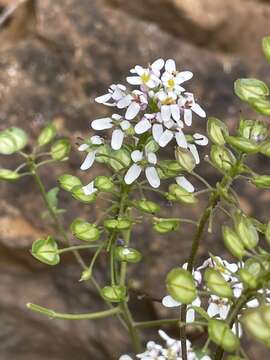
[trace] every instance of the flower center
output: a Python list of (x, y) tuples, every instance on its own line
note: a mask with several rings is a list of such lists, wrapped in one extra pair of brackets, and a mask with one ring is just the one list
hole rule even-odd
[(146, 84), (150, 79), (150, 74), (148, 73), (143, 73), (140, 77), (142, 81), (142, 82)]

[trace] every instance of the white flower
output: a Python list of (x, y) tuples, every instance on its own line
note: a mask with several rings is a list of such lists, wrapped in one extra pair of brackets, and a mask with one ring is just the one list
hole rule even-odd
[(89, 184), (85, 185), (82, 189), (85, 194), (86, 195), (90, 195), (96, 192), (97, 190), (98, 189), (94, 187), (94, 181), (91, 181)]
[[(122, 99), (126, 94), (125, 95), (126, 88), (124, 85), (120, 84), (114, 85), (116, 84), (112, 84), (108, 90), (108, 93), (98, 97), (95, 100), (96, 102), (101, 103), (108, 106), (117, 106), (118, 101)], [(111, 100), (112, 100), (112, 102), (108, 102)]]
[(152, 63), (148, 68), (143, 68), (142, 66), (136, 65), (132, 70), (131, 68), (130, 72), (137, 75), (133, 76), (130, 76), (126, 78), (127, 82), (133, 85), (141, 85), (142, 87), (153, 88), (154, 88), (159, 85), (160, 81), (159, 77), (160, 75), (160, 70), (163, 68), (164, 64), (164, 60), (162, 59), (158, 59)]
[(89, 151), (87, 155), (80, 168), (82, 170), (88, 170), (93, 164), (95, 160), (97, 149), (98, 147), (104, 143), (104, 140), (99, 136), (92, 136), (89, 141), (89, 143), (85, 143), (80, 145), (78, 149), (80, 151), (85, 151), (89, 149)]
[(199, 153), (195, 144), (202, 146), (206, 146), (208, 143), (208, 138), (204, 135), (197, 133), (196, 132), (193, 136), (193, 142), (195, 143), (187, 143), (187, 148), (189, 149), (193, 156), (195, 160), (195, 163), (199, 165), (200, 161)]
[[(187, 314), (186, 321), (187, 323), (191, 323), (194, 322), (195, 318), (195, 310), (190, 307), (193, 306), (198, 306), (198, 307), (202, 304), (198, 296), (191, 304), (187, 306)], [(162, 300), (163, 307), (164, 306), (169, 308), (178, 307), (183, 304), (175, 300), (169, 295), (166, 295)]]
[(160, 179), (157, 171), (155, 167), (157, 163), (157, 158), (154, 152), (147, 152), (143, 153), (142, 151), (136, 150), (131, 153), (131, 157), (134, 162), (128, 170), (124, 178), (125, 184), (132, 184), (140, 175), (143, 169), (145, 168), (145, 174), (147, 179), (149, 183), (152, 187), (156, 188), (160, 186)]
[(183, 83), (184, 82), (190, 80), (193, 76), (192, 72), (188, 71), (184, 71), (180, 72), (176, 71), (176, 68), (175, 61), (171, 59), (168, 59), (165, 64), (165, 71), (162, 76), (161, 79), (163, 84), (167, 89), (177, 91), (175, 92), (180, 93), (185, 90), (184, 88), (179, 85)]
[(119, 360), (132, 360), (132, 358), (128, 355), (124, 355), (120, 356)]
[(135, 118), (138, 114), (140, 110), (144, 110), (147, 108), (148, 102), (147, 97), (145, 93), (139, 90), (135, 90), (129, 94), (124, 97), (118, 102), (117, 106), (120, 110), (121, 109), (127, 108), (125, 115), (126, 120), (131, 120)]
[(227, 299), (224, 299), (219, 297), (215, 295), (210, 295), (209, 304), (207, 311), (208, 315), (211, 317), (218, 317), (216, 318), (221, 319), (225, 320), (226, 319), (230, 309), (230, 306)]
[(95, 130), (103, 130), (107, 129), (114, 128), (113, 133), (112, 131), (111, 145), (112, 149), (117, 150), (119, 150), (122, 146), (125, 134), (125, 131), (131, 126), (129, 121), (125, 120), (121, 116), (117, 114), (113, 114), (111, 118), (107, 117), (108, 118), (102, 118), (94, 120), (91, 124), (92, 128)]
[(161, 112), (161, 119), (165, 122), (170, 120), (171, 118), (177, 122), (180, 127), (183, 127), (183, 123), (180, 119), (180, 108), (178, 104), (177, 103), (177, 95), (172, 91), (168, 91), (168, 92), (161, 89), (156, 95), (156, 96), (159, 101), (159, 105)]
[(230, 263), (227, 261), (217, 256), (216, 256), (212, 258), (211, 257), (206, 260), (203, 262), (202, 266), (198, 267), (197, 270), (201, 270), (207, 268), (207, 267), (211, 267), (219, 271), (226, 281), (237, 281), (237, 279), (234, 275), (238, 270), (239, 266), (235, 263)]
[(178, 104), (180, 108), (184, 115), (184, 121), (187, 126), (191, 126), (192, 122), (192, 112), (196, 113), (199, 117), (205, 118), (206, 114), (204, 110), (202, 109), (200, 105), (195, 102), (193, 93), (188, 92), (186, 92), (180, 96), (179, 97)]

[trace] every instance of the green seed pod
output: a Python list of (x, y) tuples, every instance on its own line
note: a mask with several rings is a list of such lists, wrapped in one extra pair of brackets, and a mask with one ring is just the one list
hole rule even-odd
[(55, 265), (59, 263), (60, 261), (60, 257), (58, 253), (58, 247), (56, 241), (51, 237), (49, 236), (45, 239), (39, 239), (35, 241), (32, 245), (31, 253), (33, 257), (34, 257), (38, 260), (48, 265)]
[(216, 144), (221, 146), (225, 145), (226, 142), (225, 137), (229, 135), (229, 132), (227, 127), (223, 122), (216, 118), (212, 117), (211, 116), (208, 120), (207, 125), (207, 131), (208, 135), (212, 142)]
[(18, 172), (7, 169), (0, 169), (0, 180), (2, 180), (12, 182), (18, 180), (21, 176)]
[(196, 285), (191, 273), (188, 271), (181, 268), (173, 268), (168, 274), (166, 280), (166, 284), (168, 293), (172, 296), (174, 300), (178, 301), (183, 304), (188, 304), (192, 303), (195, 299), (197, 295), (196, 289)]
[(262, 47), (264, 55), (267, 61), (270, 62), (270, 36), (266, 36), (268, 37), (263, 37), (262, 42)]
[(269, 221), (266, 227), (265, 236), (265, 237), (269, 244), (270, 244), (270, 221)]
[(126, 297), (126, 288), (123, 286), (118, 286), (114, 285), (116, 286), (105, 286), (101, 291), (101, 293), (104, 299), (110, 302), (122, 302)]
[(94, 184), (96, 188), (100, 191), (105, 192), (112, 192), (114, 189), (114, 184), (112, 180), (109, 177), (105, 176), (97, 176), (94, 181)]
[(240, 122), (238, 129), (238, 134), (239, 132), (240, 137), (247, 139), (253, 142), (254, 143), (259, 143), (264, 140), (267, 136), (267, 127), (262, 121), (241, 119)]
[(69, 155), (71, 149), (71, 145), (68, 139), (61, 139), (57, 141), (51, 146), (51, 150), (50, 152), (52, 159), (56, 160), (57, 161), (61, 161), (67, 159)]
[(250, 258), (251, 259), (247, 259), (244, 266), (244, 269), (254, 276), (255, 278), (259, 278), (262, 271), (263, 270), (262, 267), (261, 263), (254, 259)]
[(165, 233), (178, 230), (180, 223), (179, 221), (172, 219), (168, 219), (154, 218), (154, 220), (153, 227), (155, 231), (162, 234)]
[(245, 285), (247, 288), (252, 289), (256, 289), (258, 285), (257, 279), (247, 270), (245, 269), (241, 269), (238, 271), (238, 275), (239, 275), (241, 280)]
[(142, 257), (142, 255), (139, 251), (135, 249), (122, 246), (119, 246), (115, 248), (115, 253), (118, 259), (119, 260), (123, 262), (133, 263), (137, 263), (141, 261)]
[(59, 186), (63, 189), (70, 192), (76, 186), (83, 186), (81, 181), (78, 177), (67, 174), (63, 174), (58, 178)]
[(117, 230), (121, 231), (122, 230), (129, 230), (132, 225), (132, 221), (129, 219), (121, 218), (123, 219), (106, 219), (104, 222), (104, 227), (108, 229), (109, 230)]
[(257, 144), (243, 137), (239, 137), (227, 136), (226, 139), (227, 143), (231, 145), (233, 148), (238, 150), (244, 153), (252, 154), (257, 153), (259, 152), (260, 148)]
[(86, 269), (82, 272), (81, 277), (79, 281), (86, 281), (91, 279), (92, 275), (92, 270), (89, 268)]
[(71, 223), (70, 229), (73, 235), (78, 239), (83, 241), (90, 242), (96, 241), (98, 240), (100, 236), (100, 232), (96, 225), (87, 222), (82, 219), (78, 218)]
[(165, 179), (174, 178), (181, 173), (182, 170), (183, 172), (183, 169), (177, 161), (171, 160), (162, 160), (159, 162), (159, 166), (157, 170), (159, 175), (160, 179)]
[(242, 243), (240, 239), (236, 233), (233, 230), (226, 226), (222, 226), (222, 231), (224, 243), (229, 252), (234, 256), (240, 259), (244, 256), (246, 252)]
[(260, 147), (260, 153), (268, 157), (270, 157), (270, 141), (265, 141), (267, 142), (262, 143)]
[(241, 214), (237, 214), (235, 217), (235, 222), (234, 220), (235, 225), (235, 229), (243, 244), (246, 249), (252, 249), (258, 245), (259, 240), (259, 236), (257, 231), (250, 219), (245, 216)]
[(239, 79), (235, 81), (234, 85), (234, 89), (235, 93), (242, 101), (247, 102), (251, 102), (255, 99), (257, 99), (261, 97), (264, 97), (269, 95), (269, 90), (266, 84), (263, 82), (259, 80), (255, 79)]
[(190, 172), (195, 168), (196, 164), (195, 159), (191, 152), (189, 150), (177, 147), (175, 151), (175, 157), (182, 169), (188, 172)]
[(151, 214), (154, 214), (160, 211), (160, 205), (152, 201), (144, 200), (140, 200), (135, 203), (136, 207), (142, 211), (143, 212)]
[(167, 200), (172, 200), (177, 201), (181, 203), (188, 204), (192, 205), (197, 203), (198, 201), (198, 200), (195, 195), (189, 192), (182, 187), (176, 184), (171, 184), (169, 187), (169, 195), (173, 196), (169, 199)]
[(241, 318), (241, 322), (248, 333), (264, 344), (269, 348), (270, 348), (270, 305), (262, 305), (261, 307), (246, 310)]
[(93, 203), (96, 199), (97, 196), (95, 192), (89, 195), (86, 195), (83, 190), (83, 186), (79, 185), (77, 185), (73, 187), (71, 191), (72, 193), (72, 197), (81, 202), (87, 204)]
[(257, 175), (259, 176), (255, 176), (251, 179), (251, 183), (255, 185), (256, 187), (261, 188), (270, 188), (270, 175)]
[(24, 148), (27, 143), (28, 139), (28, 137), (26, 133), (21, 129), (16, 127), (12, 127), (7, 129), (6, 130), (0, 131), (0, 154), (6, 155), (10, 155), (19, 151)]
[(232, 169), (236, 162), (236, 160), (232, 152), (228, 149), (227, 148), (216, 145), (212, 145), (210, 154), (211, 160), (215, 167), (219, 169), (220, 171), (224, 172), (228, 172)]
[(216, 270), (211, 268), (208, 268), (205, 272), (204, 277), (205, 283), (206, 281), (206, 286), (210, 289), (212, 293), (221, 297), (226, 298), (232, 298), (233, 296), (233, 292), (230, 286), (226, 281), (222, 275)]
[[(130, 154), (128, 150), (127, 149), (123, 147), (119, 150), (112, 150), (110, 146), (106, 145), (102, 145), (97, 148), (96, 157), (95, 161), (100, 163), (104, 163), (108, 165), (115, 171), (119, 171), (129, 166), (131, 162)], [(103, 154), (107, 156), (102, 156)]]
[(266, 99), (262, 98), (255, 98), (251, 104), (254, 109), (258, 112), (263, 115), (269, 116), (270, 114), (270, 101)]
[(48, 144), (53, 140), (56, 135), (57, 131), (55, 126), (52, 122), (48, 123), (46, 127), (42, 130), (37, 140), (39, 146), (43, 146)]
[(215, 343), (223, 349), (228, 352), (233, 352), (237, 350), (239, 348), (240, 344), (239, 340), (235, 334), (232, 331), (229, 326), (225, 321), (221, 320), (211, 319), (208, 324), (208, 330), (209, 338)]

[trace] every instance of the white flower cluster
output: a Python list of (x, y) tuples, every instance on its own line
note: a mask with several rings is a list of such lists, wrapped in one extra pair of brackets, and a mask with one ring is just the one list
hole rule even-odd
[[(209, 258), (203, 262), (203, 264), (193, 271), (193, 277), (198, 287), (202, 284), (202, 276), (201, 271), (209, 267), (216, 269), (231, 286), (235, 298), (239, 298), (244, 290), (244, 286), (236, 275), (236, 272), (244, 265), (241, 263), (231, 263), (217, 256), (215, 257)], [(230, 300), (226, 298), (222, 298), (216, 295), (212, 294), (209, 296), (208, 303), (207, 312), (210, 317), (213, 318), (225, 320), (227, 317), (230, 310), (231, 304)], [(201, 300), (198, 296), (188, 308), (187, 306), (187, 322), (192, 323), (195, 319), (195, 312), (191, 306), (201, 306)], [(169, 295), (168, 295), (163, 298), (162, 303), (165, 307), (171, 308), (180, 306), (182, 304), (175, 300)], [(252, 308), (260, 306), (258, 299), (254, 298), (246, 303), (246, 308)], [(238, 321), (233, 326), (232, 330), (240, 337), (242, 334), (242, 328)], [(270, 290), (266, 290), (265, 297), (265, 301), (270, 303)], [(182, 267), (185, 269), (187, 268), (186, 262)]]
[[(170, 337), (163, 331), (159, 329), (159, 334), (161, 338), (165, 341), (166, 345), (165, 347), (158, 344), (153, 341), (149, 341), (146, 346), (146, 351), (143, 353), (136, 356), (138, 359), (147, 360), (182, 360), (181, 351), (181, 342)], [(208, 355), (203, 355), (205, 356), (199, 358), (194, 351), (189, 340), (186, 341), (187, 347), (187, 356), (188, 360), (212, 360)], [(132, 360), (132, 358), (128, 355), (122, 355), (118, 360)]]
[[(125, 175), (124, 181), (128, 184), (133, 183), (144, 170), (147, 179), (152, 187), (159, 187), (160, 181), (157, 169), (158, 161), (155, 152), (145, 150), (138, 146), (141, 134), (148, 133), (157, 144), (157, 148), (163, 148), (174, 139), (179, 147), (190, 150), (197, 164), (200, 160), (196, 145), (206, 146), (209, 140), (203, 135), (196, 133), (187, 137), (184, 133), (184, 128), (191, 126), (193, 112), (202, 118), (206, 117), (205, 111), (196, 102), (192, 93), (186, 91), (182, 84), (193, 77), (192, 71), (177, 71), (174, 60), (170, 59), (166, 61), (158, 59), (146, 68), (137, 65), (130, 71), (132, 75), (127, 77), (127, 83), (139, 87), (131, 92), (122, 84), (112, 84), (106, 94), (96, 98), (97, 102), (116, 109), (123, 114), (115, 113), (110, 117), (101, 118), (92, 121), (91, 126), (96, 131), (112, 129), (110, 143), (112, 150), (119, 150), (123, 145), (125, 138), (132, 138), (135, 142), (135, 147), (131, 155), (132, 163)], [(80, 169), (90, 169), (95, 159), (96, 149), (100, 144), (95, 145), (93, 150), (83, 143), (78, 150), (90, 151)], [(94, 140), (102, 141), (101, 137), (93, 136), (89, 142), (94, 144)]]

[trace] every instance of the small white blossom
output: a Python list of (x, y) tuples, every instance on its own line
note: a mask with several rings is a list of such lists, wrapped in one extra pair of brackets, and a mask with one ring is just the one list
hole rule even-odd
[(195, 102), (193, 93), (188, 92), (186, 92), (180, 96), (178, 101), (178, 105), (179, 105), (184, 115), (184, 121), (187, 126), (191, 126), (192, 122), (192, 112), (196, 113), (199, 117), (205, 118), (206, 114), (204, 110), (202, 109), (200, 105)]
[(82, 170), (88, 170), (93, 164), (95, 160), (97, 150), (98, 146), (102, 145), (104, 142), (104, 140), (99, 136), (95, 135), (90, 138), (89, 143), (85, 143), (80, 145), (78, 149), (80, 151), (85, 151), (89, 149), (88, 153), (80, 168)]
[(131, 120), (135, 118), (141, 110), (145, 110), (147, 108), (148, 102), (147, 97), (145, 93), (139, 90), (134, 90), (129, 94), (124, 97), (119, 101), (117, 105), (119, 109), (122, 109), (127, 108), (125, 115), (126, 120)]
[[(117, 103), (126, 95), (125, 90), (126, 92), (126, 88), (124, 85), (120, 84), (114, 85), (116, 84), (112, 84), (108, 90), (108, 93), (98, 97), (94, 100), (97, 102), (108, 106), (117, 106)], [(112, 102), (108, 102), (111, 101), (112, 99)]]
[(169, 90), (175, 91), (178, 94), (185, 90), (180, 84), (191, 79), (193, 76), (192, 72), (188, 71), (184, 71), (180, 72), (176, 71), (176, 68), (175, 61), (171, 59), (168, 59), (165, 64), (165, 71), (162, 76), (161, 79), (164, 86)]
[(125, 80), (132, 85), (139, 85), (143, 87), (152, 88), (154, 88), (160, 84), (160, 80), (159, 78), (161, 69), (163, 68), (164, 64), (164, 60), (162, 59), (157, 59), (156, 61), (151, 64), (148, 68), (143, 68), (142, 66), (136, 65), (132, 70), (131, 68), (130, 72), (136, 75), (130, 76)]
[(209, 304), (207, 311), (207, 312), (210, 317), (216, 317), (216, 318), (225, 320), (226, 319), (230, 309), (230, 305), (227, 299), (224, 299), (219, 297), (215, 295), (210, 295)]

